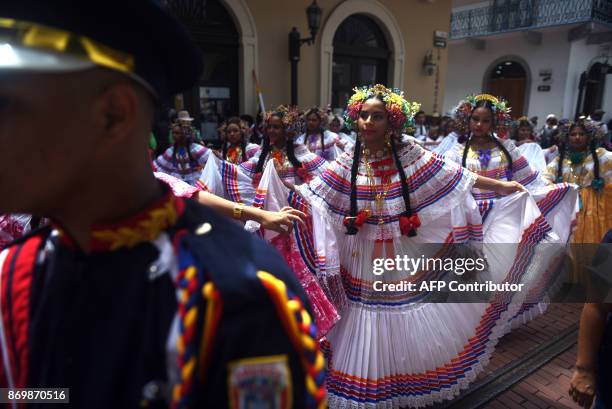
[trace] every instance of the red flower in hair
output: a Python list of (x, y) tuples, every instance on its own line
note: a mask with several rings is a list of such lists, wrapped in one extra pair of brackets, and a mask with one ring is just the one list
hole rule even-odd
[(388, 111), (389, 115), (388, 119), (393, 128), (399, 129), (407, 120), (406, 115), (402, 111), (400, 106), (396, 104), (392, 104)]
[(357, 101), (350, 104), (347, 108), (347, 116), (356, 121), (359, 117), (359, 114), (362, 108), (363, 102), (359, 101)]

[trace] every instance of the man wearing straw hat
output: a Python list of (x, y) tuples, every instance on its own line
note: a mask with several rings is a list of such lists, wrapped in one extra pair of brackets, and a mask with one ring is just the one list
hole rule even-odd
[(154, 166), (157, 171), (168, 174), (194, 186), (200, 175), (209, 157), (211, 150), (198, 143), (199, 135), (197, 131), (191, 124), (193, 120), (187, 110), (179, 111), (176, 122), (171, 127), (170, 145), (154, 162)]
[(194, 127), (192, 125), (194, 118), (192, 118), (187, 110), (182, 110), (178, 112), (176, 122), (178, 124), (182, 127), (188, 128), (193, 135), (193, 140), (198, 143), (202, 143), (201, 133)]

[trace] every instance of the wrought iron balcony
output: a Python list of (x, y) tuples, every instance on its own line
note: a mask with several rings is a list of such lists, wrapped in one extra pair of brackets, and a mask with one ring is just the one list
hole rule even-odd
[(547, 27), (588, 22), (595, 22), (607, 25), (612, 27), (612, 1), (608, 0), (493, 0), (492, 4), (475, 8), (453, 12), (451, 16), (451, 39), (458, 39), (488, 35), (521, 30), (530, 30)]

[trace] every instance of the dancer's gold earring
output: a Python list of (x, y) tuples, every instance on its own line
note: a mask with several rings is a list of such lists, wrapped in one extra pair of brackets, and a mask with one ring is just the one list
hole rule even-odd
[(390, 148), (391, 146), (391, 144), (392, 130), (388, 129), (386, 132), (385, 137), (385, 142), (387, 147)]

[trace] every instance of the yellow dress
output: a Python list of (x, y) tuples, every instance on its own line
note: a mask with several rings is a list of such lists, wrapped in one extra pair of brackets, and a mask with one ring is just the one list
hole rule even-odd
[[(581, 209), (577, 216), (575, 229), (571, 241), (573, 245), (570, 251), (570, 258), (572, 259), (573, 271), (570, 275), (570, 282), (581, 282), (589, 286), (588, 274), (583, 269), (590, 264), (596, 251), (596, 244), (600, 243), (607, 231), (612, 229), (612, 153), (603, 148), (598, 148), (596, 152), (599, 163), (599, 175), (605, 184), (599, 192), (591, 186), (594, 176), (594, 164), (592, 154), (587, 154), (582, 163), (573, 165), (567, 154), (564, 158), (562, 166), (562, 176), (563, 182), (578, 184), (581, 203)], [(548, 165), (546, 177), (550, 180), (556, 182), (559, 160), (559, 156)]]
[[(592, 154), (587, 154), (582, 164), (572, 164), (567, 154), (564, 158), (562, 170), (562, 181), (575, 184), (579, 186), (582, 206), (577, 218), (577, 223), (571, 243), (599, 243), (608, 230), (612, 228), (612, 153), (603, 148), (598, 148), (596, 152), (599, 162), (599, 176), (604, 180), (604, 186), (600, 191), (596, 191), (591, 185), (594, 178), (594, 164)], [(555, 181), (557, 176), (559, 156), (548, 165), (548, 177), (551, 181)]]

